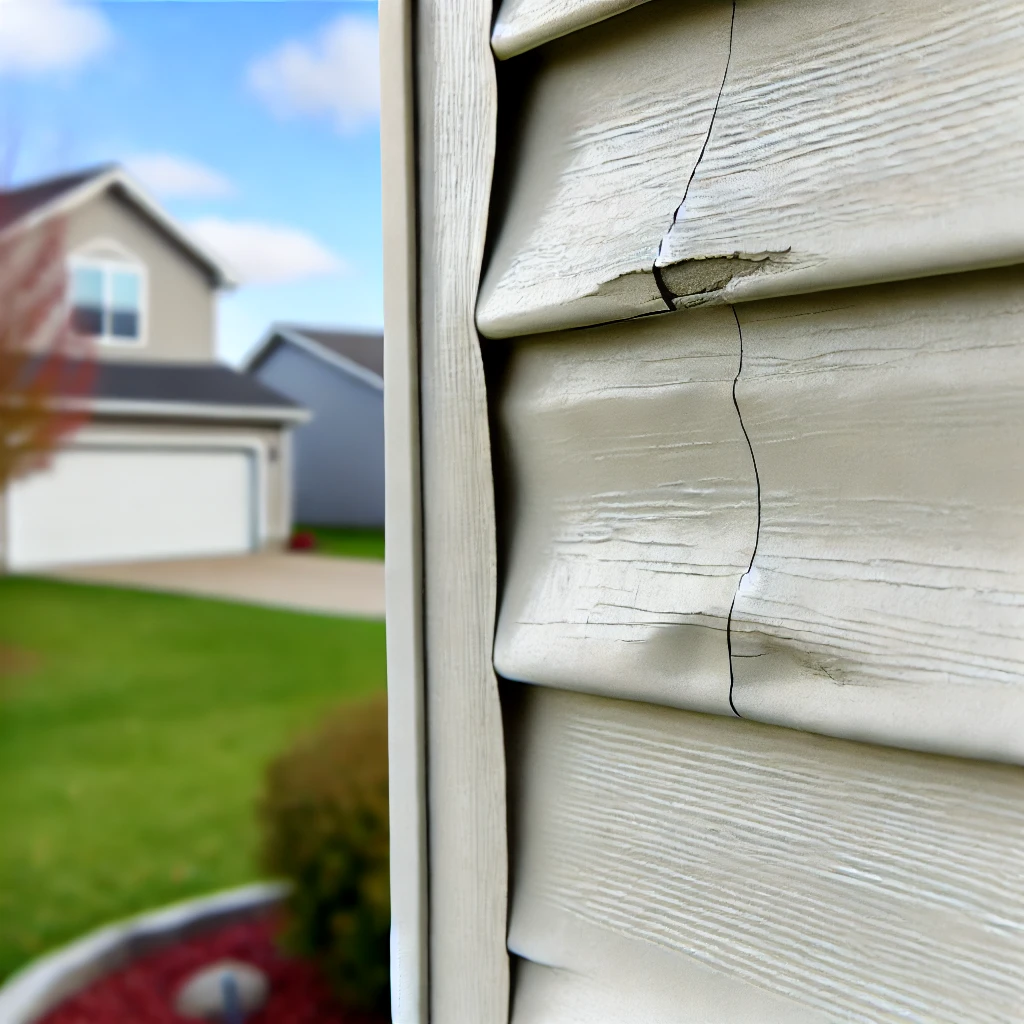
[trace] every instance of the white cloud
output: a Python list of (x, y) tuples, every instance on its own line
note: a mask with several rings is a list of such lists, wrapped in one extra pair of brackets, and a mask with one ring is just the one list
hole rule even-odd
[(243, 283), (264, 284), (279, 284), (318, 276), (342, 273), (347, 269), (346, 264), (309, 234), (297, 229), (257, 222), (235, 221), (212, 217), (196, 220), (188, 225), (191, 233), (222, 259)]
[(106, 49), (114, 36), (109, 23), (97, 8), (67, 0), (0, 0), (0, 75), (32, 75), (75, 70)]
[(223, 175), (197, 162), (165, 153), (138, 154), (125, 160), (128, 170), (146, 186), (162, 198), (214, 198), (228, 196), (235, 192), (231, 182)]
[(374, 22), (360, 17), (342, 15), (326, 25), (312, 42), (288, 41), (272, 53), (254, 61), (248, 71), (249, 86), (277, 116), (286, 118), (306, 115), (331, 117), (339, 131), (346, 133), (356, 130), (380, 116), (378, 29)]

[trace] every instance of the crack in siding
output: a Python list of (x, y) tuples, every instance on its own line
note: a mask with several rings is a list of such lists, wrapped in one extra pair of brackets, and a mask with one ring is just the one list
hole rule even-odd
[(756, 503), (756, 522), (754, 543), (747, 568), (738, 581), (729, 610), (726, 627), (726, 638), (729, 663), (729, 704), (736, 717), (742, 717), (735, 706), (733, 698), (734, 682), (732, 639), (732, 624), (735, 605), (744, 580), (751, 573), (758, 547), (761, 524), (761, 488), (758, 469), (751, 440), (742, 416), (737, 396), (737, 387), (743, 367), (743, 337), (741, 325), (735, 305), (730, 307), (736, 324), (739, 342), (739, 359), (738, 368), (732, 384), (732, 399), (738, 420), (749, 450), (754, 472)]
[[(683, 196), (675, 210), (669, 228), (670, 232), (686, 201), (690, 188), (708, 147), (730, 66), (733, 47), (736, 12), (736, 0), (732, 0), (732, 8), (726, 64), (705, 138), (684, 190)], [(674, 294), (667, 286), (657, 261), (661, 257), (668, 231), (659, 245), (659, 250), (654, 262), (652, 273), (660, 294), (669, 311), (675, 311)]]

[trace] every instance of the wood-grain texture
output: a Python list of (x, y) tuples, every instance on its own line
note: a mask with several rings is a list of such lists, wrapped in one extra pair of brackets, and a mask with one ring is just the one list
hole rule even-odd
[(754, 550), (757, 522), (754, 465), (730, 396), (740, 357), (739, 338), (731, 311), (722, 307), (543, 337), (516, 344), (499, 397), (510, 501), (502, 513), (510, 547), (495, 648), (495, 667), (508, 678), (729, 714), (730, 672), (726, 630), (731, 603)]
[(752, 569), (739, 588), (732, 620), (734, 703), (743, 716), (849, 737), (1024, 763), (1024, 383), (1024, 269), (1008, 269), (737, 306), (743, 339), (743, 368), (736, 394), (760, 479), (760, 532)]
[(492, 35), (492, 47), (499, 60), (508, 58), (639, 5), (648, 0), (501, 0)]
[(513, 1004), (513, 1024), (571, 1020), (597, 1024), (698, 1024), (1017, 1024), (1024, 1013), (1024, 874), (1019, 863), (1024, 831), (1023, 769), (869, 746), (749, 722), (527, 686), (515, 760), (518, 791), (510, 947), (522, 959)]
[(745, 717), (846, 738), (956, 755), (1024, 763), (1024, 363), (1024, 268), (1001, 269), (679, 313), (515, 342), (498, 401), (508, 484), (502, 516), (508, 553), (495, 650), (497, 670), (511, 679)]
[(883, 0), (738, 0), (730, 67), (709, 144), (658, 258), (661, 266), (675, 265), (673, 291), (684, 296), (707, 290), (687, 287), (692, 261), (724, 256), (769, 254), (758, 273), (730, 276), (718, 298), (734, 300), (913, 277), (1024, 260), (1024, 211), (1015, 170), (1024, 157), (1024, 6), (992, 0), (922, 0), (896, 5)]
[(996, 0), (893, 3), (876, 0), (719, 0), (710, 4), (653, 2), (539, 49), (542, 59), (522, 120), (521, 154), (477, 313), (484, 334), (501, 337), (586, 325), (648, 312), (662, 299), (676, 306), (755, 299), (1011, 264), (1024, 260), (1024, 217), (1016, 171), (1024, 156), (1024, 7)]
[(689, 0), (684, 4), (650, 3), (555, 42), (541, 51), (542, 65), (525, 101), (523, 117), (526, 127), (510, 176), (510, 200), (481, 289), (477, 320), (484, 335), (502, 337), (623, 318), (637, 313), (667, 309), (652, 271), (661, 240), (669, 228), (684, 185), (704, 145), (728, 59), (731, 7), (716, 0)]
[(496, 94), (494, 65), (489, 43), (491, 11), (487, 0), (417, 0), (417, 40), (421, 393), (427, 749), (428, 758), (430, 1019), (445, 1024), (504, 1024), (508, 1014), (508, 960), (506, 950), (507, 853), (503, 739), (497, 688), (491, 660), (496, 600), (493, 484), (483, 366), (473, 315), (481, 265), (494, 149)]

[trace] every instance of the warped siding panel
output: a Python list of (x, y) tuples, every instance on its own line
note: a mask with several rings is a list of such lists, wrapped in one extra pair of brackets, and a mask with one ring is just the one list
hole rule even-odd
[(1024, 6), (988, 0), (918, 0), (894, 5), (883, 0), (720, 0), (710, 4), (652, 2), (539, 49), (541, 64), (522, 121), (521, 155), (478, 307), (478, 326), (488, 337), (506, 337), (628, 318), (670, 303), (677, 306), (746, 300), (1024, 262), (1024, 210), (1017, 179), (1024, 149)]
[(849, 739), (1024, 764), (1024, 291), (1024, 269), (1003, 269), (726, 307), (707, 308), (516, 342), (498, 402), (508, 469), (505, 527), (508, 563), (497, 628), (494, 664), (505, 678), (748, 718)]
[(501, 0), (492, 36), (492, 47), (498, 59), (506, 59), (549, 41), (640, 5), (648, 0)]
[(1019, 859), (1024, 832), (1023, 769), (870, 746), (737, 720), (526, 686), (518, 724), (510, 949), (524, 960), (513, 1001), (513, 1024), (568, 1020), (614, 1024), (641, 1021), (887, 1024), (1017, 1024), (1024, 1013), (1024, 878)]
[(732, 400), (732, 383), (739, 369), (739, 338), (732, 312), (720, 307), (526, 341), (516, 345), (499, 399), (509, 474), (510, 507), (503, 510), (511, 541), (495, 646), (495, 666), (504, 677), (729, 714), (730, 675), (726, 629), (731, 601), (753, 554), (757, 521), (754, 467)]
[(751, 441), (760, 482), (760, 531), (752, 571), (740, 585), (732, 620), (734, 703), (742, 716), (844, 736), (963, 755), (1024, 761), (1024, 318), (1024, 269), (1011, 269), (741, 306), (743, 366), (736, 397)]
[(686, 2), (684, 18), (674, 4), (651, 3), (551, 44), (540, 52), (542, 64), (525, 106), (526, 129), (512, 174), (510, 204), (481, 287), (477, 313), (480, 330), (487, 336), (502, 337), (617, 319), (667, 308), (652, 273), (658, 249), (707, 136), (728, 56), (731, 8), (717, 0)]

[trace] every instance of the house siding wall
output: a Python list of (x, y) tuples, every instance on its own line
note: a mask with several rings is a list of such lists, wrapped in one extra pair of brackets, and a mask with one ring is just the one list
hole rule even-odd
[(178, 362), (204, 362), (214, 360), (216, 294), (208, 273), (189, 256), (128, 204), (107, 191), (85, 203), (70, 214), (67, 223), (67, 249), (71, 252), (96, 240), (112, 239), (129, 249), (147, 268), (147, 306), (145, 314), (145, 344), (141, 346), (97, 346), (97, 354), (100, 359)]
[(295, 521), (312, 524), (369, 527), (382, 527), (384, 522), (384, 436), (382, 391), (291, 345), (281, 344), (254, 373), (259, 380), (312, 411), (312, 420), (296, 429), (293, 436), (295, 487)]

